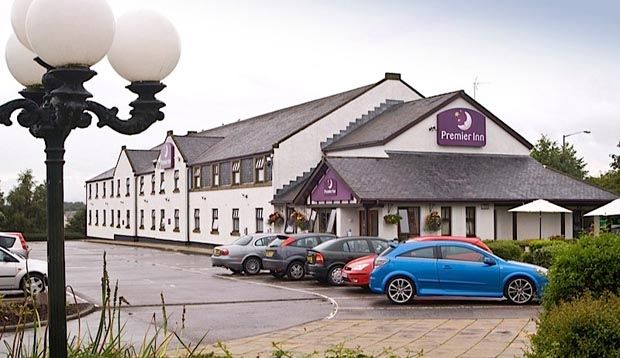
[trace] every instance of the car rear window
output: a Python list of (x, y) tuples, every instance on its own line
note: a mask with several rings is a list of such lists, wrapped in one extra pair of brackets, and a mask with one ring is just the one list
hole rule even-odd
[(268, 247), (277, 247), (281, 246), (281, 244), (287, 239), (285, 238), (280, 238), (278, 237), (270, 243), (269, 243)]
[(15, 237), (5, 236), (0, 236), (0, 246), (7, 248), (11, 248), (14, 244), (16, 240), (16, 238)]
[(235, 245), (245, 246), (252, 241), (252, 236), (244, 236), (242, 237), (241, 237), (234, 242), (232, 243)]

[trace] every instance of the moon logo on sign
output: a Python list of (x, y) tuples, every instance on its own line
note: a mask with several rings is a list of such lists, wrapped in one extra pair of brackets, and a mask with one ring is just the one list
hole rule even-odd
[[(464, 131), (468, 131), (471, 128), (472, 124), (472, 118), (470, 114), (466, 111), (460, 111), (454, 114), (457, 120), (458, 125), (457, 126), (460, 130)], [(465, 114), (465, 118), (462, 117), (460, 112), (464, 113)]]
[(326, 182), (327, 186), (326, 190), (332, 190), (334, 185), (333, 179), (329, 178), (328, 178)]

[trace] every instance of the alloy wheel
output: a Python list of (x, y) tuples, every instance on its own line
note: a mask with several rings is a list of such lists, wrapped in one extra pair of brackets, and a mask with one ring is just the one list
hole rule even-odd
[(261, 268), (260, 262), (254, 257), (250, 257), (245, 261), (244, 266), (244, 270), (246, 274), (251, 275), (255, 275), (259, 273)]
[(341, 285), (344, 281), (342, 277), (342, 267), (338, 266), (333, 268), (332, 268), (329, 273), (329, 283), (333, 285)]
[(518, 278), (511, 281), (508, 286), (507, 290), (507, 294), (508, 298), (512, 303), (519, 304), (523, 304), (527, 303), (532, 300), (534, 293), (534, 289), (530, 281), (522, 278)]
[(399, 304), (403, 304), (411, 301), (415, 293), (413, 285), (408, 279), (402, 278), (396, 278), (391, 280), (388, 286), (387, 293), (390, 300), (395, 303)]
[(296, 262), (291, 264), (288, 271), (288, 277), (291, 279), (295, 280), (299, 280), (304, 277), (305, 273), (305, 269), (302, 264)]
[(45, 289), (45, 284), (42, 278), (37, 275), (33, 275), (26, 279), (24, 287), (27, 293), (32, 295), (42, 293)]

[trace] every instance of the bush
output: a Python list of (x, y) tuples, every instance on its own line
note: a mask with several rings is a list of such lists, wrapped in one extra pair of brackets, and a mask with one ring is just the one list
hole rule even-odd
[(502, 240), (500, 241), (493, 241), (487, 242), (487, 246), (492, 250), (494, 254), (506, 260), (519, 260), (524, 252), (520, 247), (517, 242), (510, 240)]
[(547, 268), (551, 267), (552, 263), (553, 263), (554, 257), (559, 250), (562, 249), (563, 245), (550, 245), (548, 246), (544, 246), (530, 253), (532, 259), (530, 263), (539, 266)]
[(597, 237), (586, 237), (571, 245), (566, 245), (556, 250), (552, 265), (549, 272), (549, 283), (544, 292), (543, 301), (546, 308), (550, 308), (562, 302), (578, 298), (587, 291), (591, 292), (593, 297), (597, 298), (607, 291), (613, 294), (620, 294), (620, 248), (620, 236), (611, 234), (603, 234)]
[(547, 357), (620, 357), (620, 296), (609, 296), (599, 299), (595, 299), (587, 295), (579, 300), (561, 304), (554, 308), (543, 313), (539, 320), (536, 334), (531, 337), (531, 351), (525, 355), (530, 358)]

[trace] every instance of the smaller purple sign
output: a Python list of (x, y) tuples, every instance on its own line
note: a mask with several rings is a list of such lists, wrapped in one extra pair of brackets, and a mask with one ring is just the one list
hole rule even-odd
[(163, 169), (169, 169), (174, 168), (174, 148), (173, 144), (168, 142), (169, 143), (164, 143), (161, 149), (160, 154), (160, 168)]
[(331, 169), (328, 169), (323, 177), (319, 181), (317, 185), (311, 193), (311, 200), (316, 202), (321, 201), (348, 201), (353, 199), (353, 195), (351, 189), (343, 182), (339, 179)]
[(437, 144), (443, 146), (455, 146), (478, 147), (482, 147), (486, 145), (486, 117), (481, 113), (471, 109), (465, 108), (453, 108), (437, 114)]

